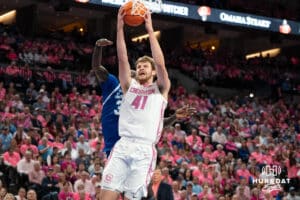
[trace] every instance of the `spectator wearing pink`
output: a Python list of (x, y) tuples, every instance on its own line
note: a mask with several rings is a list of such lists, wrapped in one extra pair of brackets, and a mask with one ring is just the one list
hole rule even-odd
[(74, 199), (74, 195), (73, 192), (72, 192), (69, 190), (70, 186), (70, 182), (67, 181), (63, 183), (63, 187), (60, 191), (58, 195), (58, 199), (61, 200), (65, 200)]
[(11, 76), (15, 77), (19, 74), (18, 73), (19, 68), (16, 66), (15, 62), (12, 62), (11, 65), (10, 64), (7, 68), (6, 66), (6, 74), (10, 75)]
[(76, 163), (71, 159), (71, 152), (68, 150), (67, 150), (63, 152), (64, 158), (62, 161), (61, 166), (61, 170), (64, 171), (65, 171), (65, 170), (69, 165), (74, 169), (78, 168), (76, 167)]
[(225, 144), (225, 150), (229, 151), (235, 154), (237, 153), (238, 149), (234, 141), (233, 142), (233, 137), (230, 135), (228, 135), (228, 139), (226, 143)]
[(205, 122), (201, 122), (201, 123), (198, 129), (199, 129), (200, 133), (200, 135), (208, 136), (209, 134), (209, 127), (207, 123)]
[(299, 183), (299, 174), (300, 168), (299, 164), (297, 164), (296, 158), (296, 154), (295, 152), (291, 152), (288, 159), (285, 160), (285, 167), (286, 165), (288, 172), (288, 176), (287, 174), (288, 178), (289, 178), (296, 182), (298, 181)]
[(83, 188), (85, 192), (89, 194), (93, 194), (95, 193), (95, 189), (94, 185), (93, 185), (91, 180), (87, 179), (89, 178), (89, 173), (85, 171), (82, 171), (80, 174), (80, 179), (76, 180), (74, 184), (74, 190), (75, 192), (79, 192), (80, 190), (80, 185), (84, 185), (84, 188)]
[(263, 195), (260, 194), (259, 189), (255, 187), (255, 189), (254, 187), (251, 191), (251, 199), (249, 200), (263, 200)]
[(34, 157), (36, 157), (38, 155), (38, 151), (37, 146), (36, 146), (32, 144), (31, 143), (31, 137), (27, 136), (26, 138), (25, 136), (24, 143), (21, 145), (20, 150), (20, 151), (23, 155), (24, 156), (26, 151), (29, 150), (32, 152)]
[(206, 108), (206, 104), (205, 101), (201, 101), (198, 107), (198, 112), (201, 114), (205, 115), (209, 113), (209, 111), (207, 107)]
[(250, 195), (250, 191), (249, 187), (244, 185), (242, 187), (241, 185), (237, 187), (236, 190), (235, 194), (237, 195), (238, 199), (249, 200), (250, 200), (251, 196)]
[(29, 181), (30, 184), (34, 185), (35, 189), (39, 189), (37, 188), (40, 187), (42, 183), (43, 178), (45, 177), (45, 173), (44, 172), (41, 168), (39, 161), (34, 161), (34, 165), (33, 165), (34, 167), (32, 171), (30, 171), (28, 175)]
[(92, 200), (91, 195), (84, 190), (84, 185), (82, 184), (80, 184), (77, 189), (78, 189), (77, 192), (76, 191), (73, 195), (74, 200)]
[(201, 153), (202, 147), (202, 140), (200, 136), (198, 136), (197, 129), (192, 128), (191, 135), (186, 137), (186, 142), (192, 150), (199, 153), (200, 151)]
[[(44, 70), (43, 75), (48, 83), (52, 83), (54, 82), (56, 78), (56, 74), (53, 72), (51, 67), (49, 65), (47, 68), (47, 71), (45, 71)], [(61, 96), (56, 95), (55, 97), (59, 98), (56, 100), (60, 101), (61, 100)], [(54, 89), (55, 93), (56, 93), (56, 92)]]
[(90, 113), (89, 109), (86, 104), (82, 104), (80, 107), (79, 114), (81, 118), (87, 121), (90, 119)]
[(228, 172), (225, 170), (221, 172), (221, 176), (220, 185), (224, 188), (227, 186), (232, 187), (232, 185), (237, 181), (233, 178), (231, 178), (228, 176)]
[(200, 200), (204, 199), (211, 200), (216, 200), (215, 196), (214, 195), (211, 191), (211, 188), (209, 188), (208, 184), (204, 184), (203, 186), (203, 190), (198, 196), (198, 197)]
[(34, 168), (34, 161), (32, 159), (32, 152), (31, 152), (27, 150), (25, 153), (24, 157), (19, 161), (17, 165), (17, 169), (18, 173), (23, 174), (24, 174), (28, 175), (30, 171), (32, 171)]
[(3, 81), (1, 81), (0, 84), (0, 100), (3, 100), (6, 94), (6, 90), (3, 86)]
[(193, 177), (198, 176), (196, 177), (200, 177), (200, 174), (202, 176), (203, 167), (203, 163), (199, 161), (195, 167), (192, 172)]
[(92, 118), (99, 115), (100, 112), (97, 111), (97, 105), (95, 105), (89, 109), (89, 113), (88, 118)]
[(250, 154), (250, 159), (254, 159), (259, 163), (264, 163), (263, 157), (265, 156), (260, 152), (260, 150), (259, 146), (256, 146), (255, 149), (255, 151)]
[(71, 93), (70, 92), (68, 96), (70, 101), (75, 100), (77, 98), (78, 94), (77, 88), (75, 87), (73, 87)]
[[(91, 153), (97, 153), (95, 154), (99, 153), (99, 151), (101, 152), (104, 147), (104, 142), (102, 138), (97, 138), (99, 137), (95, 138), (94, 138), (90, 140), (89, 144), (91, 148)], [(92, 134), (94, 134), (97, 132), (93, 131), (92, 130)]]
[(205, 136), (204, 141), (202, 145), (202, 147), (203, 151), (206, 147), (211, 147), (209, 148), (213, 149), (213, 146), (210, 142), (210, 137), (206, 137)]
[(101, 124), (98, 117), (96, 116), (94, 116), (92, 122), (90, 124), (90, 129), (97, 131), (98, 131), (98, 134), (100, 134), (101, 126)]
[(62, 102), (63, 99), (63, 95), (60, 93), (59, 88), (60, 87), (55, 87), (53, 93), (54, 96), (56, 100), (56, 102)]
[(266, 154), (262, 156), (262, 162), (265, 164), (272, 165), (273, 163), (273, 157), (270, 153), (269, 155), (269, 152), (266, 152)]
[(94, 104), (98, 104), (101, 100), (102, 99), (101, 96), (97, 95), (97, 94), (96, 90), (92, 90), (91, 98), (91, 102)]
[(216, 158), (214, 154), (211, 149), (211, 147), (207, 146), (205, 149), (205, 150), (202, 155), (202, 156), (205, 160), (206, 157), (210, 162), (216, 162)]
[(222, 185), (220, 184), (220, 180), (218, 179), (214, 179), (213, 185), (212, 185), (211, 189), (213, 194), (216, 196), (224, 195), (224, 189)]
[(91, 101), (88, 97), (88, 94), (87, 93), (83, 93), (79, 99), (79, 101), (82, 103), (80, 104), (91, 105)]
[(61, 143), (61, 139), (59, 135), (58, 134), (55, 138), (55, 141), (51, 143), (53, 144), (51, 144), (53, 148), (55, 147), (59, 149), (63, 149), (64, 147), (63, 143)]
[(212, 185), (213, 183), (213, 179), (212, 174), (210, 174), (208, 169), (204, 168), (203, 169), (203, 173), (199, 173), (201, 174), (198, 176), (199, 181), (201, 185), (204, 184)]
[(10, 148), (8, 152), (7, 150), (3, 155), (3, 161), (5, 165), (14, 167), (15, 168), (16, 168), (18, 163), (20, 160), (20, 155), (19, 153), (14, 151), (13, 148)]
[(218, 160), (225, 157), (226, 155), (224, 151), (223, 150), (223, 145), (221, 144), (219, 144), (215, 147), (217, 148), (213, 153), (214, 157)]
[(57, 106), (57, 102), (55, 98), (56, 97), (52, 97), (51, 96), (50, 101), (47, 106), (47, 110), (53, 113), (57, 112), (56, 111), (56, 109), (58, 105)]
[(167, 134), (166, 132), (167, 136), (167, 140), (169, 143), (174, 140), (175, 136), (175, 129), (172, 127), (167, 128), (163, 129), (164, 133), (166, 130)]
[(182, 200), (181, 195), (181, 193), (178, 181), (173, 181), (172, 184), (172, 188), (173, 192), (174, 200)]
[(175, 164), (175, 160), (170, 150), (166, 150), (165, 154), (161, 156), (161, 160), (167, 161), (172, 163), (173, 166)]
[(248, 182), (251, 175), (248, 169), (247, 168), (246, 163), (243, 163), (241, 166), (241, 168), (237, 170), (236, 175), (238, 180), (242, 178), (245, 178)]

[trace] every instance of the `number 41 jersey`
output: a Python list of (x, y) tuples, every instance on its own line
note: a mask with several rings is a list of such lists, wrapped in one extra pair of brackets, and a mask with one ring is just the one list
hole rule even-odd
[(120, 110), (119, 125), (119, 135), (122, 137), (127, 137), (131, 138), (140, 139), (145, 142), (156, 144), (161, 136), (161, 132), (163, 127), (163, 122), (164, 112), (167, 105), (167, 101), (161, 94), (156, 83), (156, 82), (148, 86), (144, 86), (139, 84), (135, 79), (132, 79), (130, 86), (123, 98)]

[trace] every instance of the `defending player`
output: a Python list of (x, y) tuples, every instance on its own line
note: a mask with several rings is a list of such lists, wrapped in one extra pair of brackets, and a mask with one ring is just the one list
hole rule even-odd
[[(119, 76), (120, 82), (124, 96), (121, 105), (119, 121), (119, 134), (121, 138), (115, 145), (103, 173), (101, 199), (104, 200), (117, 200), (120, 192), (124, 192), (127, 199), (140, 199), (147, 195), (147, 189), (152, 173), (155, 168), (157, 155), (155, 145), (159, 140), (163, 124), (163, 117), (167, 102), (168, 93), (170, 88), (170, 82), (165, 65), (163, 53), (155, 36), (152, 24), (151, 14), (148, 11), (145, 16), (145, 26), (149, 36), (150, 45), (153, 59), (147, 56), (140, 57), (136, 63), (136, 79), (131, 78), (130, 73), (130, 66), (128, 61), (127, 52), (124, 36), (124, 9), (121, 7), (118, 14), (117, 29), (117, 50), (119, 65)], [(157, 76), (157, 81), (153, 82), (154, 76)]]
[(119, 113), (119, 107), (121, 103), (122, 95), (122, 91), (118, 80), (115, 76), (111, 74), (101, 65), (102, 59), (102, 47), (107, 46), (113, 44), (113, 42), (106, 39), (99, 39), (96, 43), (93, 54), (92, 61), (92, 67), (91, 74), (95, 76), (98, 84), (100, 85), (102, 92), (102, 100), (103, 98), (102, 109), (101, 120), (105, 146), (103, 151), (109, 156), (111, 150), (115, 144), (119, 139), (118, 129)]

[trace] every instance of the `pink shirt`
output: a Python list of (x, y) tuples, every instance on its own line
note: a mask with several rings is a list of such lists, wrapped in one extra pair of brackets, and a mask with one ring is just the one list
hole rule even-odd
[(38, 155), (38, 150), (36, 146), (31, 144), (23, 144), (22, 146), (21, 144), (20, 151), (22, 154), (23, 155), (25, 155), (25, 153), (29, 148), (33, 153), (34, 155)]
[(217, 158), (221, 158), (226, 156), (225, 152), (223, 150), (221, 151), (215, 150), (213, 153), (214, 156), (217, 160)]
[(1, 88), (0, 91), (0, 100), (3, 100), (5, 96), (6, 92), (6, 89), (5, 88)]
[(295, 165), (294, 166), (290, 166), (288, 159), (285, 164), (286, 164), (288, 171), (288, 178), (295, 178), (299, 176), (297, 174), (300, 169), (300, 168)]
[(207, 193), (201, 192), (198, 196), (199, 199), (201, 200), (205, 197), (209, 200), (215, 200), (215, 198), (213, 194), (211, 193)]
[[(80, 196), (79, 193), (74, 193), (73, 196), (74, 200), (80, 200)], [(85, 197), (84, 200), (92, 200), (91, 196), (89, 195), (91, 194), (85, 193)]]
[(199, 179), (200, 184), (209, 183), (207, 184), (212, 185), (213, 184), (213, 180), (212, 176), (208, 173), (207, 177), (206, 177), (202, 174), (198, 177)]
[(181, 200), (181, 195), (180, 191), (176, 192), (173, 192), (173, 194), (174, 200)]
[(69, 198), (70, 199), (74, 199), (74, 194), (71, 192), (67, 192), (61, 191), (58, 195), (58, 199), (61, 200), (67, 200)]
[(57, 147), (59, 149), (63, 149), (64, 147), (64, 145), (62, 143), (58, 142), (53, 142), (52, 145), (52, 147)]
[(186, 137), (186, 141), (188, 145), (189, 144), (191, 146), (196, 145), (194, 144), (198, 145), (201, 145), (202, 144), (202, 140), (201, 137), (197, 136), (189, 135), (191, 136)]
[(247, 179), (248, 181), (249, 179), (249, 178), (251, 175), (249, 171), (250, 170), (245, 169), (245, 170), (242, 169), (238, 169), (236, 173), (238, 179), (241, 177), (243, 177)]
[(9, 155), (9, 152), (5, 152), (3, 155), (3, 161), (9, 163), (11, 166), (16, 167), (18, 162), (20, 161), (20, 157), (19, 153), (15, 152), (12, 153), (12, 155)]
[(216, 161), (215, 156), (213, 153), (204, 152), (202, 155), (203, 158), (207, 158), (210, 160), (208, 161), (215, 162)]

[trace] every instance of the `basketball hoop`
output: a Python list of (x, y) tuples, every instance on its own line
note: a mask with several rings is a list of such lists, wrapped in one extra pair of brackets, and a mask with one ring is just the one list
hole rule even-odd
[(143, 17), (144, 17), (145, 13), (146, 13), (144, 8), (146, 8), (152, 13), (160, 13), (162, 10), (162, 0), (132, 0), (133, 3), (132, 8), (131, 14), (134, 15), (139, 15)]

